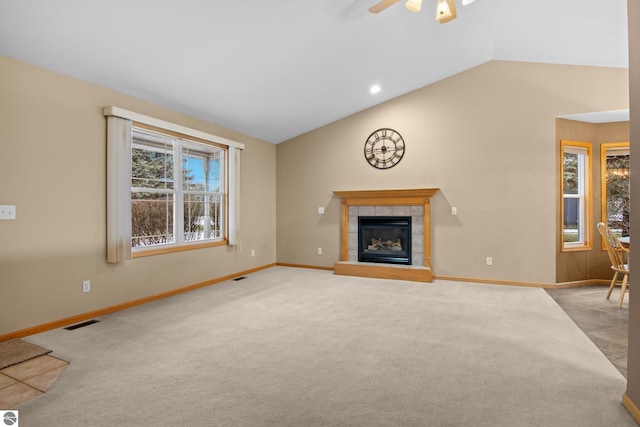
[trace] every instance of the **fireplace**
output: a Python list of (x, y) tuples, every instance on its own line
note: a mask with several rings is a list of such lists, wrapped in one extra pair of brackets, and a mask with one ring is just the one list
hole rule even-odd
[[(427, 282), (431, 282), (433, 278), (431, 258), (431, 228), (430, 199), (439, 190), (436, 188), (424, 188), (420, 189), (334, 191), (335, 196), (341, 198), (342, 207), (340, 233), (340, 260), (334, 264), (334, 274)], [(409, 259), (401, 263), (388, 263), (388, 260), (372, 262), (363, 262), (358, 254), (359, 245), (363, 245), (362, 238), (358, 236), (359, 217), (410, 217), (410, 226), (407, 230), (406, 244), (402, 236), (365, 237), (369, 242), (363, 246), (368, 249), (368, 245), (375, 245), (378, 239), (389, 242), (393, 255), (399, 255), (399, 252), (406, 252), (403, 256)], [(392, 245), (400, 238), (400, 247)], [(371, 239), (377, 240), (371, 244)]]
[(411, 228), (412, 220), (411, 216), (358, 216), (358, 262), (369, 262), (411, 265), (411, 256), (412, 252), (411, 247)]

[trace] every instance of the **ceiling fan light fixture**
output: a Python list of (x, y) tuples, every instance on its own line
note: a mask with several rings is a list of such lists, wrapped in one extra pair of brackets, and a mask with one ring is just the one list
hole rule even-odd
[(436, 18), (438, 21), (442, 21), (444, 19), (451, 17), (452, 14), (449, 6), (446, 0), (438, 0), (436, 12)]
[(442, 24), (451, 21), (457, 17), (456, 9), (454, 0), (437, 0), (436, 16), (436, 20), (437, 20)]
[(421, 10), (422, 0), (408, 0), (405, 4), (405, 6), (409, 11), (414, 12), (418, 12)]

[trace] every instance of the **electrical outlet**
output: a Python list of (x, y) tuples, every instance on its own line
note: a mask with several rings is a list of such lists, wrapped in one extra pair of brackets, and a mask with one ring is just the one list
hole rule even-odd
[(488, 266), (492, 266), (493, 264), (492, 257), (486, 257), (486, 265)]
[(90, 280), (84, 280), (82, 284), (82, 289), (83, 293), (90, 292), (91, 288)]
[(15, 220), (16, 218), (16, 206), (14, 205), (1, 205), (0, 208), (0, 219), (7, 220)]
[(325, 212), (325, 208), (323, 207), (318, 207), (318, 214), (324, 214)]
[(457, 215), (457, 207), (451, 207), (451, 215), (455, 215), (453, 216)]
[(251, 256), (254, 257), (255, 257), (255, 249), (252, 249), (251, 252)]
[(320, 255), (322, 255), (322, 248), (318, 248), (317, 250), (317, 254)]

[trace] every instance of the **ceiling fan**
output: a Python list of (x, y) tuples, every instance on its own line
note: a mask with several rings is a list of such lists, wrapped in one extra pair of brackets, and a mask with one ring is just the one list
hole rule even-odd
[[(436, 18), (441, 24), (451, 21), (457, 17), (455, 0), (436, 0)], [(401, 0), (383, 0), (368, 9), (372, 13), (378, 13), (399, 2)], [(422, 0), (407, 0), (405, 4), (407, 9), (413, 12), (420, 12), (422, 5)], [(462, 0), (462, 5), (467, 5), (473, 2), (475, 0)]]

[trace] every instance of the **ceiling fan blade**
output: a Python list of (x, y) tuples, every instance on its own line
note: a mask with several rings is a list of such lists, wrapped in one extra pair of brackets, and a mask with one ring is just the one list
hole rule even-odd
[(449, 22), (455, 19), (456, 19), (457, 15), (456, 9), (455, 0), (446, 0), (447, 5), (448, 4), (451, 14), (451, 15), (445, 18), (439, 19), (439, 21), (441, 24)]
[(399, 2), (401, 0), (383, 0), (378, 3), (370, 8), (369, 7), (369, 12), (374, 13), (378, 13), (395, 4)]

